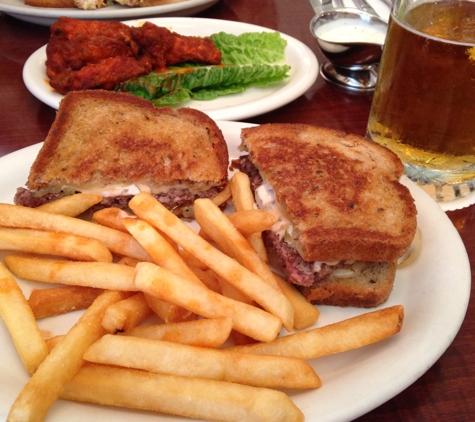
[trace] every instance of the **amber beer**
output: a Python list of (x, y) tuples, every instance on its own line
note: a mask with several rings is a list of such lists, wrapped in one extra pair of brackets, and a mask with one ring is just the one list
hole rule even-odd
[(465, 1), (417, 2), (402, 8), (400, 0), (393, 0), (398, 4), (393, 6), (376, 89), (368, 125), (368, 137), (388, 147), (399, 155), (403, 162), (417, 166), (431, 178), (435, 174), (435, 182), (456, 184), (475, 179), (475, 2)]

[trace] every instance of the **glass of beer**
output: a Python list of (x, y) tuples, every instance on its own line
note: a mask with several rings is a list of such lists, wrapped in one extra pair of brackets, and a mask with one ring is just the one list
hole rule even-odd
[(468, 195), (475, 190), (475, 0), (444, 0), (440, 1), (412, 0), (393, 0), (387, 35), (379, 70), (378, 78), (367, 129), (367, 136), (395, 152), (405, 164), (405, 174), (420, 185), (432, 186), (429, 190), (438, 201), (447, 201)]

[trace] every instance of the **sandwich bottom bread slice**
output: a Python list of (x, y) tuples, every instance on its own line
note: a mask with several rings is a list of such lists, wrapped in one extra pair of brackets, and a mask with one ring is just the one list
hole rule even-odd
[[(269, 263), (286, 275), (287, 280), (296, 286), (307, 300), (316, 305), (324, 305), (345, 307), (349, 306), (363, 308), (371, 308), (376, 307), (386, 302), (393, 288), (397, 266), (397, 261), (386, 261), (378, 262), (366, 261), (338, 260), (326, 262), (306, 262), (300, 259), (290, 258), (285, 254), (278, 255), (275, 248), (276, 243), (269, 240), (274, 237), (272, 232), (268, 231), (263, 234), (269, 258)], [(280, 240), (281, 244), (286, 242)]]
[(351, 306), (369, 308), (378, 306), (386, 301), (392, 291), (396, 270), (396, 263), (392, 262), (376, 262), (374, 263), (366, 263), (356, 275), (358, 276), (344, 277), (336, 275), (330, 275), (319, 282), (316, 286), (302, 287), (300, 289), (304, 296), (311, 302), (316, 304), (325, 305), (342, 306), (340, 307)]
[(200, 111), (188, 108), (172, 109), (155, 107), (148, 101), (130, 94), (101, 90), (73, 91), (66, 95), (61, 102), (54, 122), (40, 151), (31, 168), (25, 188), (19, 188), (13, 202), (19, 205), (35, 207), (67, 195), (79, 192), (99, 194), (105, 199), (95, 208), (116, 206), (125, 210), (132, 196), (144, 190), (153, 195), (168, 208), (188, 217), (192, 216), (192, 204), (197, 197), (215, 197), (227, 184), (228, 150), (221, 131), (213, 120)]
[(403, 173), (403, 166), (398, 157), (389, 150), (365, 138), (325, 128), (299, 124), (268, 124), (242, 129), (240, 150), (249, 152), (233, 162), (232, 168), (237, 168), (249, 175), (258, 207), (276, 215), (277, 221), (270, 231), (264, 232), (264, 239), (273, 265), (280, 267), (286, 274), (288, 281), (296, 285), (308, 300), (315, 304), (340, 306), (375, 307), (385, 302), (392, 291), (398, 259), (409, 249), (417, 228), (416, 209), (410, 191), (398, 181)]

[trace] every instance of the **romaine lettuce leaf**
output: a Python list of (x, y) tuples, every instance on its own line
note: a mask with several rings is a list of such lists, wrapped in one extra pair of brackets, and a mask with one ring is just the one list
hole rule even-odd
[(241, 92), (252, 86), (265, 86), (285, 80), (291, 67), (283, 63), (286, 41), (276, 32), (247, 33), (237, 36), (221, 32), (210, 37), (214, 41), (216, 46), (222, 53), (222, 65), (206, 66), (189, 63), (170, 68), (167, 72), (159, 73), (152, 72), (121, 83), (115, 90), (128, 92), (151, 101), (157, 106), (171, 106), (191, 99), (200, 100), (212, 100), (220, 96)]
[(278, 32), (244, 33), (238, 36), (222, 32), (209, 36), (214, 42), (216, 47), (222, 52), (222, 64), (270, 64), (284, 61), (285, 57), (284, 53), (287, 42), (282, 38)]

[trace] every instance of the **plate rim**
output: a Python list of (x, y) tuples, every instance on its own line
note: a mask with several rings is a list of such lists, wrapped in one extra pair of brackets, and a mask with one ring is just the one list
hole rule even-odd
[[(452, 267), (454, 278), (460, 276), (461, 283), (457, 287), (458, 291), (463, 291), (463, 296), (459, 302), (453, 303), (449, 301), (446, 309), (441, 309), (442, 313), (455, 308), (455, 318), (448, 319), (446, 327), (435, 327), (440, 330), (435, 334), (430, 332), (433, 327), (421, 326), (428, 315), (422, 315), (423, 318), (415, 318), (413, 307), (405, 308), (406, 315), (403, 329), (398, 335), (379, 343), (337, 355), (350, 365), (368, 353), (370, 357), (383, 357), (391, 353), (391, 348), (403, 344), (412, 334), (414, 328), (427, 330), (427, 334), (442, 340), (435, 346), (431, 344), (415, 344), (415, 350), (410, 351), (410, 355), (418, 364), (416, 368), (410, 366), (410, 362), (403, 361), (409, 368), (409, 373), (400, 371), (387, 383), (388, 373), (384, 375), (378, 379), (364, 385), (372, 391), (377, 391), (377, 395), (371, 395), (367, 400), (365, 388), (358, 387), (358, 380), (348, 379), (344, 389), (352, 391), (357, 397), (351, 396), (347, 406), (332, 407), (333, 414), (320, 414), (314, 402), (315, 393), (326, 398), (325, 385), (332, 389), (335, 378), (323, 379), (324, 385), (318, 390), (299, 392), (291, 392), (290, 397), (299, 406), (300, 402), (304, 403), (303, 410), (308, 421), (340, 422), (344, 420), (352, 420), (370, 411), (393, 397), (413, 383), (431, 367), (450, 345), (457, 334), (463, 321), (469, 303), (471, 284), (470, 264), (467, 253), (459, 234), (444, 212), (423, 190), (404, 176), (402, 180), (415, 197), (421, 213), (419, 219), (425, 218), (423, 228), (443, 224), (444, 231), (423, 232), (424, 247), (428, 246), (430, 251), (430, 236), (436, 236), (455, 241), (450, 248), (458, 257), (457, 265), (450, 261), (450, 256), (448, 262)], [(32, 157), (25, 159), (25, 153), (33, 154), (41, 147), (39, 143), (19, 150), (0, 158), (0, 163), (5, 160), (22, 162), (25, 167)], [(330, 374), (335, 368), (331, 368), (334, 356), (323, 357), (312, 361), (312, 366), (317, 367), (317, 373), (328, 375), (324, 366), (330, 366)], [(221, 122), (217, 122), (224, 134), (234, 133), (241, 128), (252, 124), (240, 122)], [(399, 271), (396, 282), (400, 285), (407, 281), (407, 275), (411, 270), (411, 266)], [(351, 310), (345, 309), (336, 312), (350, 315), (366, 312), (363, 310)], [(321, 317), (325, 318), (325, 313), (332, 311), (331, 307), (318, 307), (323, 312)], [(383, 363), (376, 359), (371, 361), (377, 371)], [(423, 248), (420, 259), (425, 263), (430, 257), (424, 254)], [(397, 357), (401, 359), (409, 352), (401, 350)], [(350, 367), (352, 374), (362, 369)], [(391, 295), (390, 300), (378, 309), (391, 305)], [(309, 401), (312, 407), (312, 413), (308, 413)], [(386, 391), (381, 394), (382, 384)], [(419, 288), (416, 283), (411, 289)], [(436, 262), (442, 266), (445, 262)], [(338, 384), (338, 372), (335, 380)], [(449, 248), (443, 244), (441, 248)], [(448, 325), (452, 328), (447, 332)], [(341, 369), (337, 366), (337, 372)], [(395, 372), (391, 367), (391, 373)], [(54, 411), (56, 416), (57, 407)]]
[[(272, 111), (293, 101), (302, 95), (316, 82), (319, 72), (319, 66), (318, 59), (310, 48), (299, 40), (280, 31), (281, 36), (287, 41), (288, 50), (286, 54), (298, 56), (298, 60), (293, 65), (298, 69), (291, 69), (291, 75), (289, 79), (280, 83), (282, 86), (269, 94), (251, 101), (209, 110), (201, 110), (216, 120), (242, 120)], [(30, 93), (48, 106), (57, 109), (61, 99), (60, 94), (45, 90), (49, 87), (45, 81), (46, 75), (40, 67), (46, 58), (45, 44), (30, 55), (23, 66), (22, 77), (25, 85)], [(217, 28), (214, 32), (219, 31), (223, 27), (227, 27), (234, 31), (241, 32), (275, 32), (272, 29), (253, 24), (232, 21), (207, 18), (181, 17), (173, 18), (160, 17), (156, 18), (143, 18), (122, 21), (127, 24), (132, 25), (144, 20), (163, 26), (179, 26), (202, 25), (207, 28), (213, 28), (213, 24)], [(221, 97), (214, 101), (225, 102), (226, 98), (236, 98), (240, 95), (245, 96), (245, 92)], [(180, 107), (188, 107), (200, 109), (198, 102), (191, 100)], [(35, 71), (40, 73), (35, 75)]]
[(125, 8), (125, 6), (115, 5), (104, 8), (92, 10), (88, 10), (69, 8), (42, 8), (31, 6), (25, 4), (16, 6), (6, 4), (0, 1), (0, 10), (8, 14), (23, 15), (33, 17), (56, 19), (62, 16), (65, 16), (82, 19), (104, 19), (127, 18), (131, 18), (152, 15), (160, 13), (167, 13), (185, 10), (204, 5), (212, 5), (220, 0), (186, 0), (181, 2), (140, 8)]

